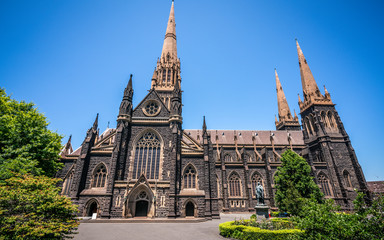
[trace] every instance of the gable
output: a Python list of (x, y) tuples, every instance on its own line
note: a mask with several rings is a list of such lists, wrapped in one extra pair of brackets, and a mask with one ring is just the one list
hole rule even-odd
[[(132, 116), (134, 118), (168, 118), (170, 114), (169, 110), (168, 109), (162, 101), (158, 94), (157, 93), (154, 89), (151, 89), (150, 91), (144, 99), (137, 105), (133, 111)], [(152, 113), (145, 110), (149, 103), (151, 103), (152, 102), (158, 105), (158, 112), (155, 113), (157, 114), (150, 114)], [(149, 107), (150, 111), (151, 111), (155, 110), (150, 108)]]

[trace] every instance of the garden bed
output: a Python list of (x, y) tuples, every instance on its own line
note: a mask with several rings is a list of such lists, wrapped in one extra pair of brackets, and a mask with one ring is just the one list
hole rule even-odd
[(276, 239), (282, 239), (286, 240), (289, 239), (298, 238), (304, 234), (304, 231), (295, 228), (294, 224), (289, 220), (285, 218), (275, 218), (273, 219), (259, 222), (254, 219), (246, 220), (237, 220), (223, 223), (219, 225), (220, 234), (225, 237), (229, 237), (241, 240), (254, 240), (259, 239), (263, 240)]

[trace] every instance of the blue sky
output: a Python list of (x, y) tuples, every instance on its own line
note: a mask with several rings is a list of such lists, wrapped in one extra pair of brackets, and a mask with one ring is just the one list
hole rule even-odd
[[(349, 134), (367, 180), (384, 180), (384, 163), (381, 150), (384, 125), (381, 121), (384, 117), (382, 93), (384, 89), (382, 72), (384, 49), (383, 44), (384, 28), (383, 1), (278, 1), (259, 1), (249, 0), (237, 1), (175, 0), (175, 10), (178, 51), (181, 62), (182, 75), (184, 129), (201, 128), (203, 114), (207, 119), (208, 129), (240, 129), (275, 130), (274, 117), (277, 112), (274, 72), (276, 66), (290, 107), (298, 112), (297, 93), (302, 94), (297, 54), (294, 38), (298, 39), (319, 87), (326, 86)], [(79, 147), (98, 112), (100, 115), (99, 127), (102, 132), (109, 123), (114, 128), (122, 95), (130, 74), (134, 76), (134, 105), (138, 104), (150, 88), (151, 78), (157, 59), (160, 55), (170, 7), (171, 0), (59, 1), (45, 0), (35, 1), (1, 0), (0, 5), (0, 83), (15, 99), (34, 102), (50, 121), (50, 128), (65, 136), (64, 143), (72, 133), (74, 146)]]

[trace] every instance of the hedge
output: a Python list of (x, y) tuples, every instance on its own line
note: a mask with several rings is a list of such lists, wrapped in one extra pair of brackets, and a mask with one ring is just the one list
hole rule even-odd
[(240, 225), (233, 225), (234, 221), (222, 223), (219, 226), (220, 233), (222, 236), (235, 238), (241, 240), (269, 240), (273, 239), (282, 240), (297, 238), (303, 235), (304, 231), (297, 229), (272, 230), (261, 229), (257, 227), (248, 226)]

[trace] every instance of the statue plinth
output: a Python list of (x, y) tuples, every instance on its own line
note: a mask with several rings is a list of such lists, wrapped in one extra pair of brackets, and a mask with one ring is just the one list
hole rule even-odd
[(269, 219), (269, 211), (270, 207), (266, 205), (256, 205), (255, 208), (256, 212), (256, 216), (258, 221), (261, 220)]

